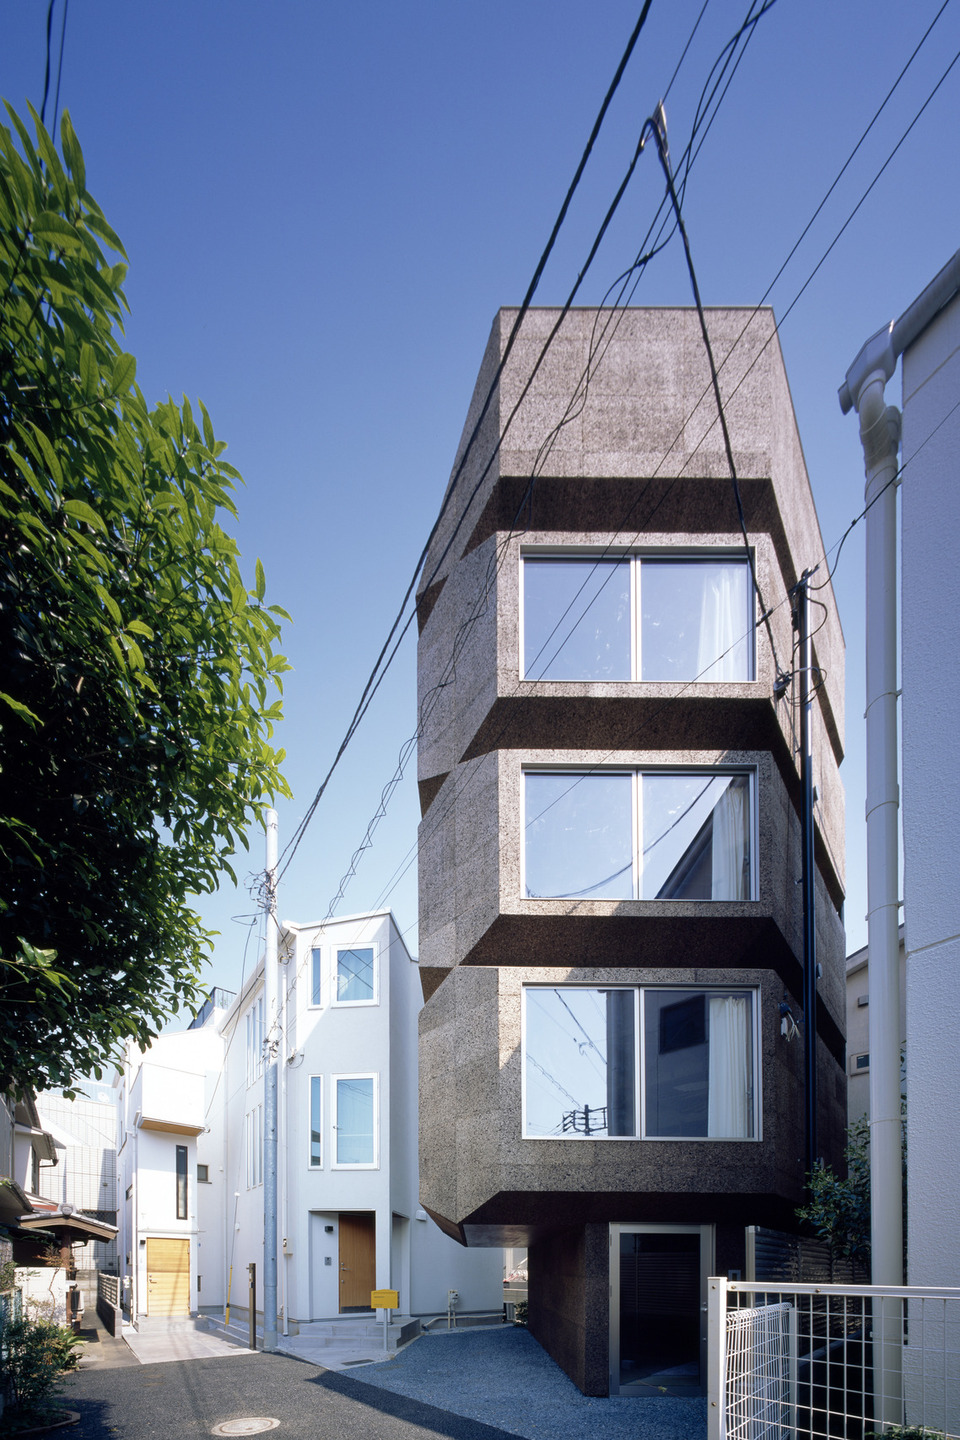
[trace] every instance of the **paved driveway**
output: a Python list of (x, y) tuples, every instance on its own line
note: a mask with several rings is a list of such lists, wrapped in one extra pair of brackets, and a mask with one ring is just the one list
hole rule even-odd
[(199, 1440), (224, 1420), (263, 1415), (281, 1421), (276, 1440), (442, 1440), (508, 1440), (504, 1431), (362, 1383), (348, 1374), (330, 1372), (287, 1357), (250, 1352), (225, 1358), (147, 1364), (113, 1369), (91, 1367), (65, 1379), (61, 1401), (82, 1413), (80, 1425), (61, 1433), (75, 1440)]

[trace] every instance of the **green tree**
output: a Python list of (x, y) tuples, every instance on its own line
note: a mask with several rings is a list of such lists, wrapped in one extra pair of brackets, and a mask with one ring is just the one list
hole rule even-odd
[(215, 889), (247, 827), (277, 794), (289, 794), (279, 768), (284, 754), (270, 746), (285, 660), (274, 651), (284, 610), (266, 605), (263, 569), (257, 560), (253, 592), (242, 583), (236, 546), (217, 518), (236, 515), (232, 495), (239, 474), (226, 462), (205, 408), (167, 400), (150, 408), (135, 382), (136, 363), (119, 343), (125, 314), (123, 249), (86, 187), (83, 158), (68, 116), (62, 117), (61, 157), (33, 111), (35, 138), (8, 105), (13, 131), (0, 126), (0, 860), (0, 1085), (62, 1085), (101, 1066), (127, 1037), (146, 1043), (176, 1010), (194, 1003), (209, 941), (189, 898)]
[(870, 1225), (869, 1125), (865, 1116), (851, 1123), (847, 1131), (848, 1141), (845, 1152), (847, 1175), (841, 1179), (832, 1168), (821, 1163), (806, 1177), (810, 1199), (806, 1205), (795, 1210), (797, 1217), (807, 1222), (819, 1239), (827, 1243), (836, 1256), (847, 1258), (859, 1264), (868, 1264), (870, 1256)]

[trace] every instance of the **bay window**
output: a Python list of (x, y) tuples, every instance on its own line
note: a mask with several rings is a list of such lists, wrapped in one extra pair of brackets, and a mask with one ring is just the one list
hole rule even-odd
[(711, 555), (527, 555), (523, 556), (521, 674), (526, 680), (689, 682), (708, 683), (744, 681), (755, 679), (753, 582), (746, 556), (718, 553)]
[(529, 1138), (590, 1138), (751, 1139), (756, 1135), (755, 1030), (754, 992), (744, 989), (691, 990), (686, 988), (553, 986), (530, 985), (523, 989), (523, 1134)]
[(561, 898), (728, 901), (753, 899), (752, 851), (754, 788), (750, 771), (644, 771), (597, 768), (590, 770), (528, 770), (524, 772), (524, 895), (529, 898)]

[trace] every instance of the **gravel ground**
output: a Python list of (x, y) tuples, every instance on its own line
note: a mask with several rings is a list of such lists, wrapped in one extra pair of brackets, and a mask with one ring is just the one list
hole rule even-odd
[(706, 1429), (706, 1399), (650, 1398), (586, 1398), (525, 1329), (514, 1327), (500, 1329), (471, 1329), (427, 1333), (390, 1360), (349, 1370), (352, 1378), (533, 1440), (671, 1440), (704, 1440)]

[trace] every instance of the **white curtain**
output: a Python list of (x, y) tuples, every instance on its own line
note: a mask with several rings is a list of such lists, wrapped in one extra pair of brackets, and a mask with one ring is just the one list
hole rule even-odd
[(716, 900), (740, 900), (749, 898), (747, 891), (748, 870), (745, 864), (746, 854), (749, 782), (746, 776), (731, 777), (712, 812), (712, 878), (711, 899)]
[(751, 1064), (749, 1038), (749, 996), (711, 996), (709, 1003), (708, 1135), (720, 1138), (749, 1138), (753, 1132), (751, 1094)]
[(723, 565), (704, 564), (699, 567), (702, 571), (701, 611), (697, 667), (697, 682), (720, 682), (746, 679), (746, 640), (744, 636), (746, 611), (744, 589), (745, 567), (733, 564)]

